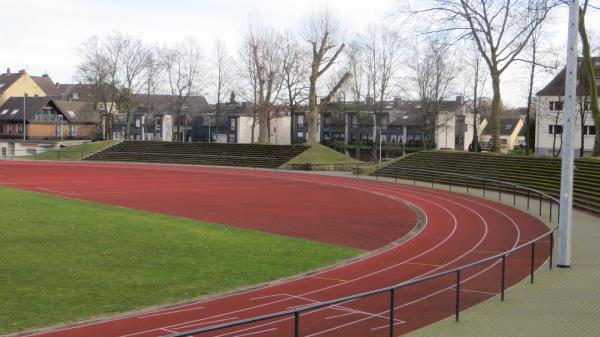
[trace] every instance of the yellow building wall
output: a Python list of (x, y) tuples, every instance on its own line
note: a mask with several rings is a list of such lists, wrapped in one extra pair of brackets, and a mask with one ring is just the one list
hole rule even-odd
[(0, 105), (2, 104), (11, 97), (23, 97), (25, 92), (30, 96), (38, 96), (42, 97), (47, 95), (35, 82), (30, 76), (26, 74), (22, 74), (19, 79), (4, 91), (0, 96)]

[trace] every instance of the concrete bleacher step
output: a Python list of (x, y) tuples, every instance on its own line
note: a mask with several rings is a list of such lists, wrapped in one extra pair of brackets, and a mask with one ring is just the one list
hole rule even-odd
[[(534, 188), (554, 196), (558, 195), (560, 188), (560, 173), (561, 165), (560, 160), (555, 158), (523, 157), (491, 154), (435, 151), (424, 151), (413, 154), (379, 169), (372, 175), (410, 179), (416, 179), (422, 181), (431, 181), (431, 174), (421, 172), (417, 170), (428, 170), (440, 172), (456, 173), (484, 178), (499, 180)], [(574, 183), (574, 202), (575, 206), (591, 211), (600, 213), (600, 161), (587, 159), (577, 159)], [(438, 183), (451, 183), (457, 185), (463, 185), (467, 182), (457, 179), (433, 176)], [(501, 188), (509, 193), (510, 188)], [(491, 189), (498, 189), (498, 187), (487, 186)]]
[(239, 144), (204, 143), (189, 143), (146, 141), (124, 141), (106, 150), (85, 158), (85, 160), (96, 161), (139, 162), (185, 164), (232, 166), (266, 168), (277, 168), (308, 149), (308, 146), (300, 145), (287, 146), (283, 145)]

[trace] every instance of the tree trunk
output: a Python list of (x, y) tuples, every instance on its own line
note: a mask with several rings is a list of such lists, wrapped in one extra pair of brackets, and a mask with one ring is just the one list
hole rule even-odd
[[(317, 123), (319, 112), (319, 105), (317, 101), (316, 84), (317, 78), (313, 76), (310, 77), (309, 103), (310, 111), (308, 125), (309, 123), (308, 132), (307, 144), (316, 144), (319, 142), (317, 141), (318, 127)], [(317, 72), (313, 70), (313, 74)], [(315, 66), (313, 64), (313, 69)]]
[(497, 152), (497, 153), (501, 151), (500, 136), (500, 120), (502, 113), (500, 85), (500, 78), (498, 74), (492, 74), (492, 81), (493, 95), (491, 111), (491, 125), (492, 139), (491, 137), (492, 145), (492, 152)]
[(268, 115), (267, 117), (268, 112), (266, 108), (267, 107), (261, 106), (259, 112), (259, 134), (258, 143), (261, 144), (268, 144), (269, 142), (269, 136)]
[[(596, 131), (592, 156), (600, 156), (600, 108), (598, 100), (598, 95), (595, 72), (594, 65), (591, 55), (589, 40), (585, 26), (585, 14), (580, 9), (579, 33), (582, 43), (583, 54), (584, 60), (583, 65), (585, 68), (588, 78), (589, 85), (590, 105)], [(584, 125), (585, 121), (582, 121), (582, 128)]]

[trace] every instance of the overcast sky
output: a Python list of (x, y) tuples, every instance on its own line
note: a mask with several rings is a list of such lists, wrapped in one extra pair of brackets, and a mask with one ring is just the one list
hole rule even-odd
[[(3, 24), (0, 33), (0, 68), (3, 72), (8, 66), (13, 71), (26, 68), (29, 73), (38, 75), (47, 71), (55, 82), (73, 82), (76, 66), (80, 60), (78, 49), (83, 41), (94, 34), (100, 36), (116, 31), (139, 38), (156, 45), (173, 44), (192, 36), (209, 51), (217, 38), (224, 40), (231, 52), (239, 47), (249, 15), (257, 15), (267, 24), (281, 30), (289, 29), (296, 30), (301, 19), (310, 8), (327, 6), (339, 16), (349, 31), (358, 31), (371, 22), (382, 21), (398, 4), (392, 0), (322, 0), (316, 1), (304, 0), (82, 0), (3, 0), (2, 4)], [(503, 95), (509, 105), (519, 105), (523, 98), (522, 92), (511, 93), (514, 87), (507, 87), (508, 95)], [(557, 25), (552, 36), (559, 45), (567, 34)], [(557, 15), (560, 25), (564, 27), (560, 19), (564, 15)]]

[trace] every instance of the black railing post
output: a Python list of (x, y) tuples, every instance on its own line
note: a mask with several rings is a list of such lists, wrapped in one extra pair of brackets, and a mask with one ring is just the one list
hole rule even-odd
[(500, 202), (502, 198), (502, 195), (501, 184), (499, 183), (497, 184), (499, 196), (498, 199)]
[(532, 242), (531, 249), (531, 268), (530, 273), (531, 271), (530, 279), (530, 283), (534, 284), (534, 269), (535, 251), (535, 246), (536, 246), (535, 242)]
[(413, 185), (416, 185), (416, 175), (415, 170), (412, 170), (413, 176)]
[(461, 272), (460, 269), (457, 269), (456, 276), (456, 292), (455, 311), (455, 321), (457, 322), (459, 321), (460, 305), (460, 276)]
[(517, 190), (516, 186), (513, 186), (513, 205), (516, 206), (516, 194)]
[(482, 187), (483, 191), (483, 197), (486, 197), (486, 182), (484, 179), (483, 184), (483, 189)]
[(506, 254), (502, 255), (501, 275), (501, 301), (504, 301), (505, 297), (505, 282), (506, 262)]
[(530, 191), (531, 190), (527, 189), (527, 209), (529, 212), (530, 208)]
[(554, 233), (552, 232), (551, 231), (550, 235), (549, 260), (549, 269), (552, 269), (553, 267), (553, 257), (554, 239)]
[(432, 171), (431, 176), (431, 187), (434, 188), (434, 174)]
[(390, 337), (394, 337), (394, 321), (395, 293), (395, 289), (391, 287), (390, 292), (390, 307), (389, 316), (390, 314), (389, 320), (390, 320), (389, 324), (390, 332), (389, 330), (389, 335)]
[(553, 203), (551, 199), (550, 198), (549, 204), (550, 202), (549, 220), (549, 222), (552, 223), (552, 219)]
[(467, 176), (466, 178), (466, 191), (468, 195), (469, 193), (469, 180)]
[(294, 314), (294, 337), (298, 337), (300, 336), (299, 329), (299, 318), (300, 316), (298, 311), (295, 311)]
[(541, 217), (542, 213), (542, 209), (543, 197), (541, 193), (540, 192), (539, 203), (539, 214)]

